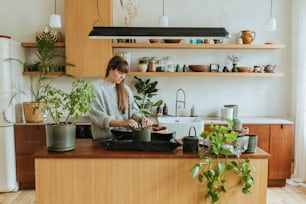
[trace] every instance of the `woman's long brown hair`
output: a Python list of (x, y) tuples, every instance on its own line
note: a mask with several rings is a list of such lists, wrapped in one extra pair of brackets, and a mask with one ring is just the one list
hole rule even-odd
[[(123, 79), (122, 82), (120, 84), (116, 84), (116, 88), (118, 99), (117, 103), (119, 111), (123, 114), (125, 114), (128, 108), (128, 94), (125, 88), (125, 84)], [(111, 58), (108, 64), (106, 72), (106, 78), (109, 74), (109, 72), (112, 68), (112, 70), (118, 69), (117, 70), (124, 73), (128, 73), (129, 71), (129, 66), (126, 60), (123, 58), (119, 56), (113, 56), (115, 57)]]

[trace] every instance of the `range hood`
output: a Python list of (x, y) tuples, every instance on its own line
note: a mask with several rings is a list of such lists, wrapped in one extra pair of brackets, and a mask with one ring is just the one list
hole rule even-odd
[(230, 35), (225, 28), (219, 27), (106, 27), (93, 27), (93, 30), (89, 34), (89, 38), (94, 39), (103, 39), (126, 38), (142, 38), (146, 39), (150, 38), (163, 39), (171, 39), (194, 38), (211, 38), (215, 39), (226, 38), (230, 37)]

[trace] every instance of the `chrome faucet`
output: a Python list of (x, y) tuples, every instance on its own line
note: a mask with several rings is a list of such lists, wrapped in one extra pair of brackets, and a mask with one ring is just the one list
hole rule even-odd
[[(177, 118), (178, 114), (178, 110), (179, 106), (178, 105), (179, 103), (183, 103), (185, 109), (186, 101), (186, 97), (185, 93), (183, 89), (179, 88), (176, 93), (176, 102), (175, 115)], [(183, 100), (179, 100), (178, 98), (179, 92), (182, 92), (183, 94)]]

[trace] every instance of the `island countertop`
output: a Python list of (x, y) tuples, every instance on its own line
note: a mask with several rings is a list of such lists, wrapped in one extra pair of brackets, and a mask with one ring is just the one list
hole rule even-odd
[[(75, 150), (67, 152), (49, 152), (46, 147), (35, 153), (35, 179), (36, 189), (35, 191), (37, 204), (51, 204), (55, 203), (60, 204), (72, 203), (77, 204), (92, 204), (101, 203), (116, 204), (120, 203), (133, 204), (151, 204), (156, 203), (165, 204), (174, 203), (178, 204), (195, 203), (212, 203), (209, 199), (204, 196), (206, 189), (206, 185), (191, 177), (190, 168), (198, 162), (199, 154), (204, 153), (202, 148), (199, 153), (184, 153), (181, 146), (172, 152), (117, 151), (105, 150), (100, 143), (89, 139), (77, 139)], [(252, 164), (256, 167), (256, 171), (253, 171), (253, 175), (256, 181), (251, 188), (251, 194), (243, 194), (237, 184), (239, 181), (234, 172), (229, 172), (227, 179), (227, 185), (237, 187), (229, 189), (229, 193), (225, 194), (220, 197), (220, 203), (229, 203), (244, 204), (247, 200), (249, 204), (266, 203), (268, 160), (269, 154), (259, 148), (256, 153), (250, 154), (242, 154), (240, 158), (248, 158)]]
[[(120, 151), (114, 150), (105, 150), (102, 145), (97, 141), (90, 139), (76, 139), (76, 146), (74, 150), (66, 152), (52, 152), (47, 150), (47, 147), (45, 147), (39, 151), (34, 154), (34, 158), (198, 158), (200, 154), (204, 154), (204, 148), (200, 148), (198, 153), (184, 153), (181, 146), (177, 147), (173, 152), (156, 152), (134, 151), (128, 151), (124, 150)], [(241, 154), (240, 158), (248, 158), (252, 159), (263, 158), (268, 158), (269, 154), (258, 147), (256, 153), (245, 153)]]

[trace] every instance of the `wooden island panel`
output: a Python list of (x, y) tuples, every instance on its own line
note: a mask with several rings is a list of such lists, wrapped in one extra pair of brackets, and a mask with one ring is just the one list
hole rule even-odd
[[(35, 154), (36, 198), (36, 204), (58, 203), (91, 204), (101, 203), (114, 204), (122, 203), (129, 204), (165, 204), (174, 203), (178, 204), (195, 203), (210, 203), (210, 201), (204, 201), (205, 185), (198, 182), (197, 179), (192, 179), (190, 171), (191, 167), (198, 161), (198, 154), (184, 154), (179, 146), (174, 152), (167, 153), (151, 152), (127, 151), (108, 151), (103, 149), (100, 144), (97, 144), (88, 140), (77, 141), (77, 146), (75, 150), (70, 152), (60, 153), (48, 152), (45, 148)], [(249, 154), (242, 156), (251, 158), (252, 164), (256, 166), (256, 171), (253, 171), (256, 181), (251, 190), (252, 194), (246, 195), (241, 193), (240, 188), (236, 187), (229, 189), (228, 193), (221, 196), (221, 203), (245, 203), (246, 199), (250, 203), (266, 203), (268, 160), (269, 155), (260, 149), (254, 154)], [(235, 186), (238, 182), (235, 177), (228, 178), (229, 186)]]

